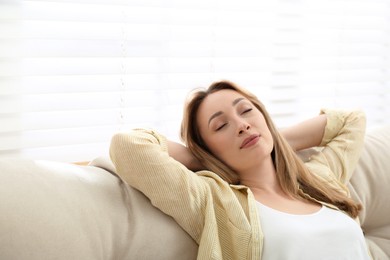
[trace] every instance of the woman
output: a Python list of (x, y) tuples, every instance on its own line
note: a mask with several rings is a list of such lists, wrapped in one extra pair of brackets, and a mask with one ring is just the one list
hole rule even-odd
[[(213, 83), (207, 90), (194, 93), (185, 108), (181, 134), (186, 146), (169, 141), (155, 131), (138, 129), (128, 133), (116, 134), (112, 140), (110, 154), (118, 173), (127, 183), (143, 192), (155, 206), (174, 218), (181, 226), (199, 244), (198, 259), (369, 259), (362, 231), (355, 220), (361, 207), (349, 198), (345, 187), (357, 162), (362, 146), (365, 127), (365, 118), (361, 112), (322, 111), (321, 115), (279, 132), (262, 104), (255, 96), (227, 81)], [(296, 156), (295, 151), (322, 145), (324, 149), (305, 164)]]

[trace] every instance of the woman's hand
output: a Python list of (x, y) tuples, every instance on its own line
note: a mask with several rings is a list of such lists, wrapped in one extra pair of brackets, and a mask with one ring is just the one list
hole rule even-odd
[(327, 122), (327, 115), (323, 114), (307, 120), (290, 127), (285, 128), (280, 131), (281, 134), (287, 141), (295, 151), (297, 151), (317, 146), (321, 144), (322, 139), (324, 135), (325, 129)]
[(194, 171), (204, 170), (205, 168), (190, 151), (187, 147), (179, 143), (178, 143), (168, 140), (168, 152), (170, 156), (181, 163), (185, 166), (190, 170), (196, 172)]

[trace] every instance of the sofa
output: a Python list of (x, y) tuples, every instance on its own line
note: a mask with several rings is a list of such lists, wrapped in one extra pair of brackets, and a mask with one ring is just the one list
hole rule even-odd
[[(0, 158), (0, 259), (9, 260), (39, 260), (50, 259), (65, 260), (154, 259), (165, 260), (180, 259), (197, 259), (197, 245), (176, 223), (173, 219), (151, 205), (150, 201), (141, 193), (125, 184), (115, 173), (115, 169), (108, 157), (102, 156), (92, 161), (87, 165), (78, 165), (69, 163), (19, 158)], [(349, 185), (352, 197), (360, 202), (364, 208), (360, 215), (360, 221), (373, 259), (390, 260), (390, 126), (382, 126), (368, 129), (365, 140), (365, 147)], [(300, 155), (304, 161), (314, 151), (306, 151)]]

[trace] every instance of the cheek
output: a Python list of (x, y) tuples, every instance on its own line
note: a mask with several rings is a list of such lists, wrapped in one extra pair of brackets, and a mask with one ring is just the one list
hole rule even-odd
[(229, 143), (229, 139), (222, 135), (215, 135), (208, 139), (206, 143), (209, 148), (213, 154), (217, 157), (221, 159), (224, 159), (226, 152), (231, 150), (230, 143), (231, 145), (231, 138)]
[(221, 139), (222, 138), (215, 137), (214, 138), (210, 138), (207, 143), (208, 146), (212, 153), (216, 155), (219, 155), (220, 151), (223, 150), (223, 147), (222, 147), (224, 143)]

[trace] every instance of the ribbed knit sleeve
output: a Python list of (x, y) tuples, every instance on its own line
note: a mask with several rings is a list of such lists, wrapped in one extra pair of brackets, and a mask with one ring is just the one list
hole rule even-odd
[(327, 114), (327, 123), (321, 145), (323, 148), (321, 152), (311, 157), (310, 161), (306, 164), (312, 172), (328, 179), (336, 178), (337, 181), (346, 184), (350, 179), (360, 157), (361, 152), (363, 148), (366, 122), (364, 113), (360, 111), (347, 111), (323, 109), (320, 114)]
[(118, 175), (131, 186), (141, 191), (151, 200), (152, 204), (167, 214), (171, 216), (198, 242), (204, 225), (204, 219), (203, 217), (207, 201), (210, 195), (206, 183), (194, 173), (190, 171), (183, 165), (169, 156), (167, 149), (167, 139), (153, 130), (137, 129), (127, 133), (119, 133), (113, 136), (110, 148), (110, 156), (116, 168)]

